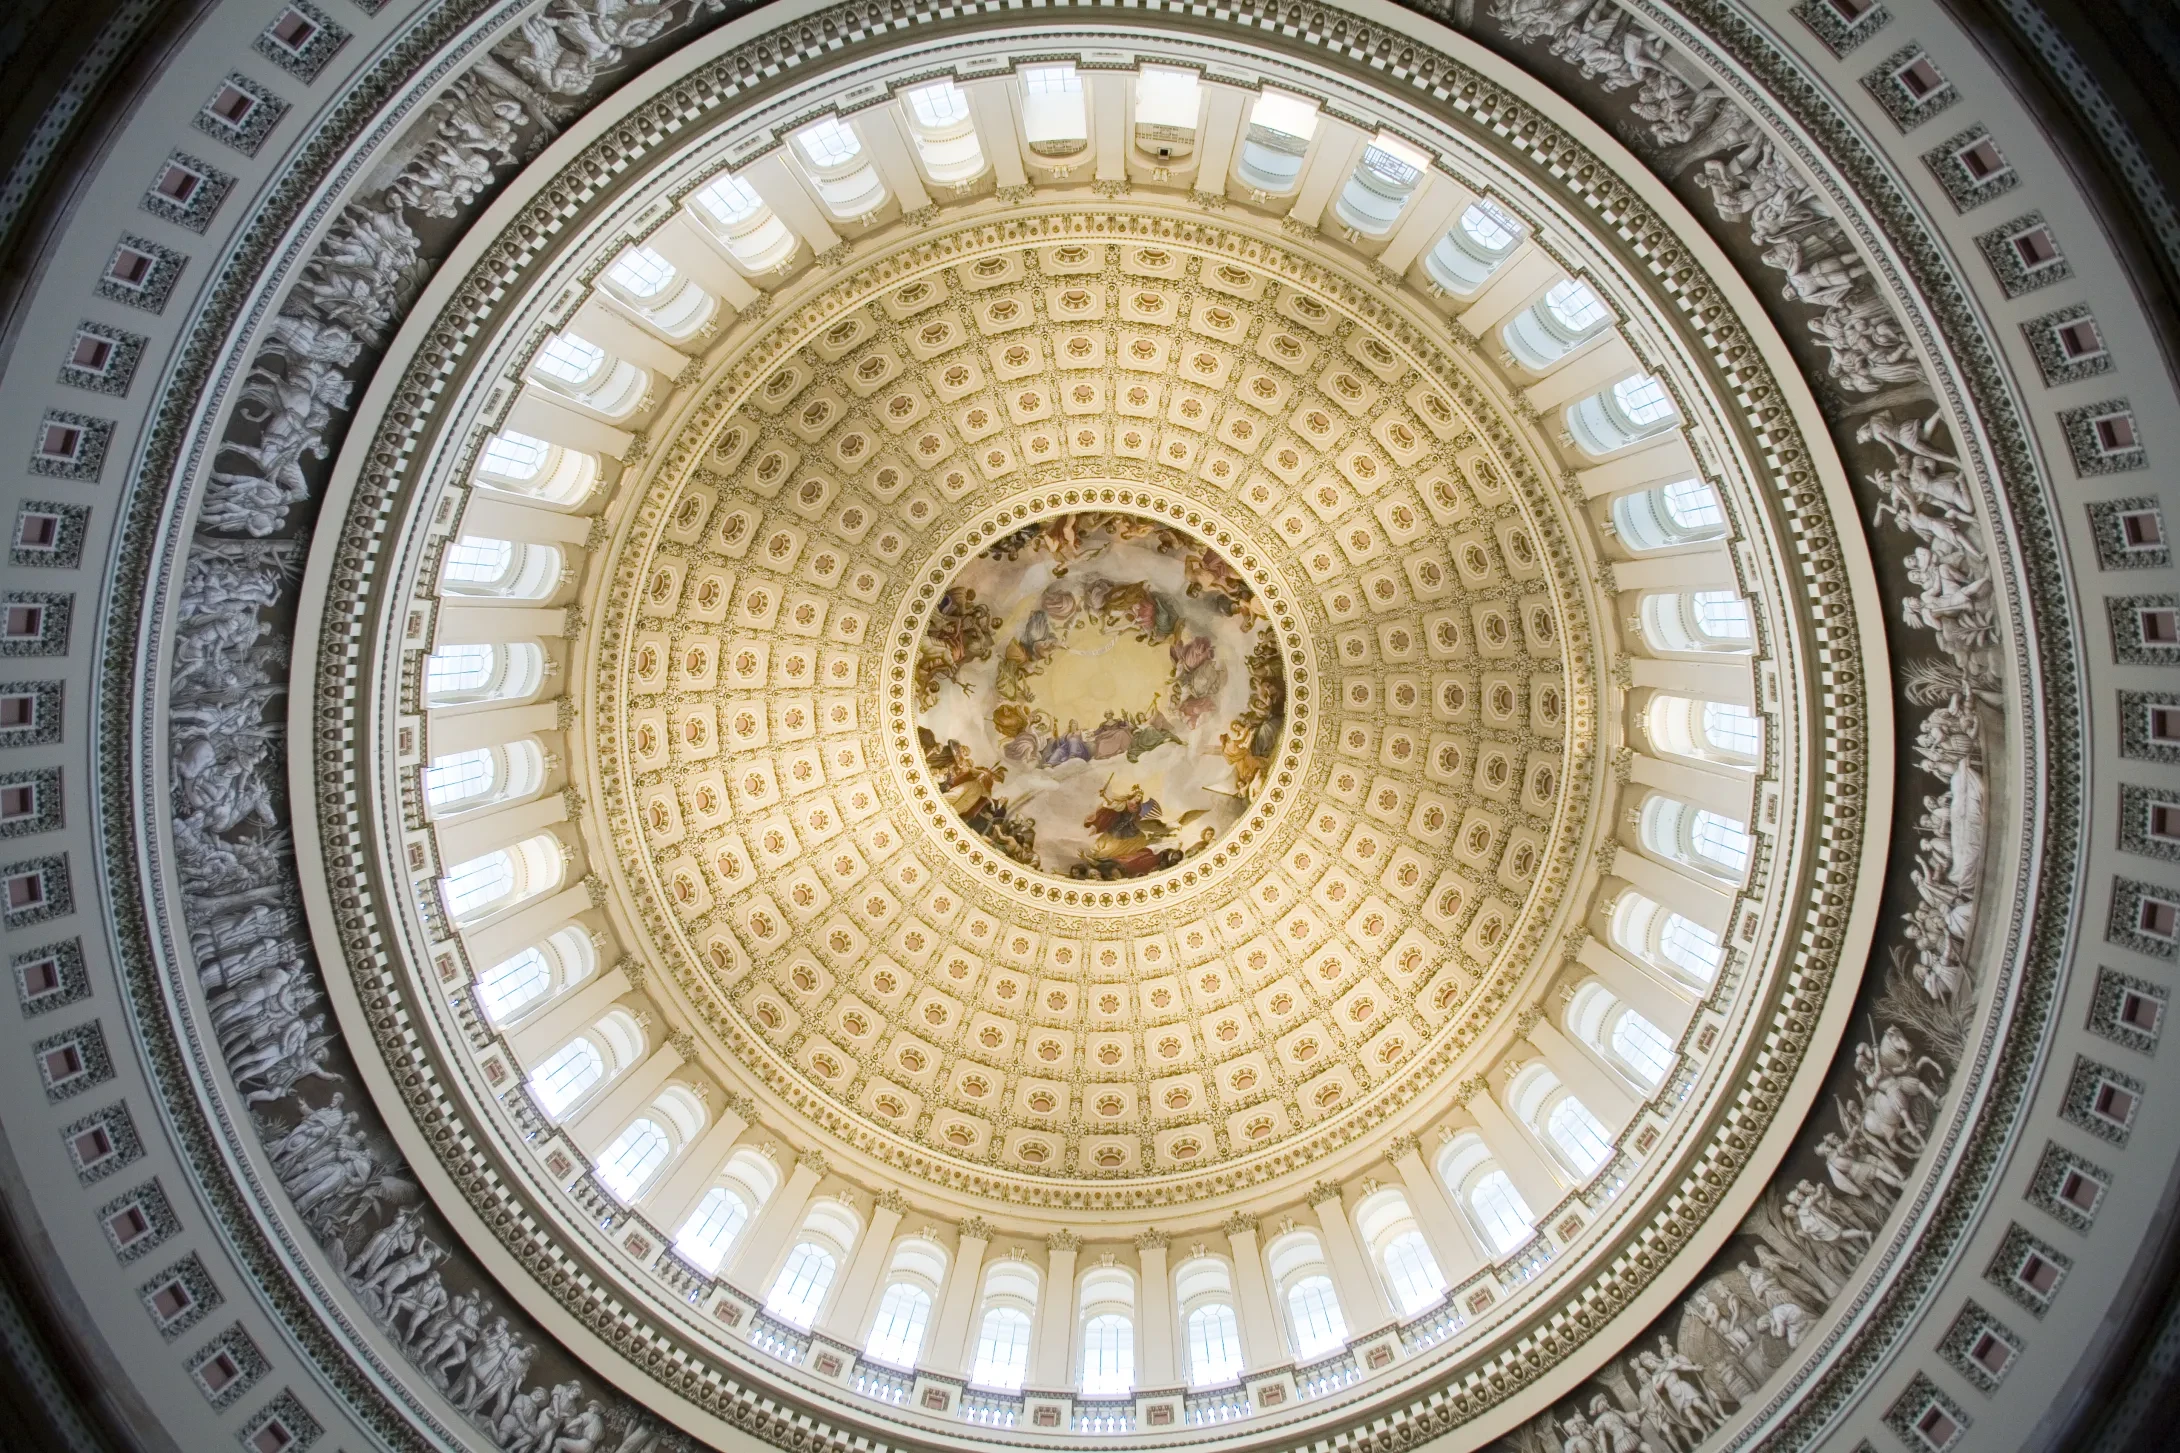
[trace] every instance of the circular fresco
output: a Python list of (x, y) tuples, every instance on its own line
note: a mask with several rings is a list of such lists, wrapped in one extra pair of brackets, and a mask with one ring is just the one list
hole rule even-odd
[(961, 822), (1009, 859), (1059, 878), (1106, 881), (1138, 878), (1177, 866), (1208, 849), (1250, 810), (1285, 731), (1288, 692), (1282, 653), (1261, 600), (1239, 571), (1212, 545), (1172, 525), (1125, 512), (1081, 511), (1037, 521), (999, 539), (962, 566), (936, 604), (920, 638), (914, 675), (918, 744), (937, 788)]

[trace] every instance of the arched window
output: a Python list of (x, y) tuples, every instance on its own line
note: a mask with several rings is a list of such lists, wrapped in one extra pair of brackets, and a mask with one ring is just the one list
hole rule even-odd
[(1608, 388), (1570, 405), (1566, 415), (1568, 430), (1582, 448), (1593, 455), (1606, 454), (1676, 425), (1679, 416), (1662, 381), (1645, 373), (1625, 377)]
[(1357, 1208), (1356, 1223), (1364, 1247), (1377, 1268), (1393, 1302), (1403, 1316), (1412, 1316), (1439, 1301), (1447, 1285), (1403, 1191), (1387, 1188), (1367, 1196)]
[(799, 248), (799, 241), (745, 180), (723, 173), (691, 198), (696, 212), (722, 241), (732, 257), (744, 268), (753, 273), (784, 266)]
[(1628, 1007), (1615, 1018), (1610, 1034), (1609, 1047), (1612, 1054), (1640, 1082), (1653, 1087), (1660, 1083), (1671, 1063), (1674, 1051), (1663, 1032), (1638, 1012)]
[(1082, 1354), (1079, 1384), (1080, 1393), (1090, 1397), (1123, 1396), (1134, 1390), (1134, 1284), (1128, 1272), (1115, 1267), (1099, 1267), (1084, 1276), (1080, 1285)]
[(1345, 1344), (1346, 1331), (1330, 1278), (1322, 1275), (1312, 1275), (1302, 1279), (1289, 1288), (1286, 1297), (1297, 1357), (1307, 1359), (1332, 1351)]
[(1749, 650), (1754, 638), (1753, 621), (1747, 601), (1731, 590), (1710, 589), (1685, 592), (1658, 592), (1643, 597), (1639, 619), (1649, 647), (1660, 652), (1739, 652)]
[(446, 874), (442, 885), (447, 912), (458, 920), (478, 917), (495, 908), (514, 893), (518, 881), (515, 856), (507, 850), (495, 850), (459, 863)]
[(441, 882), (447, 913), (460, 924), (472, 923), (557, 887), (567, 862), (560, 840), (548, 834), (537, 834), (508, 849), (494, 850), (454, 865)]
[(1546, 1136), (1578, 1171), (1586, 1174), (1594, 1171), (1611, 1157), (1613, 1150), (1606, 1128), (1573, 1094), (1567, 1092), (1558, 1098), (1547, 1113), (1544, 1127)]
[(441, 593), (507, 599), (544, 599), (559, 586), (562, 567), (561, 552), (553, 545), (521, 543), (503, 539), (465, 535), (449, 546), (442, 560), (439, 578)]
[(1753, 850), (1753, 840), (1741, 821), (1655, 793), (1646, 799), (1641, 810), (1640, 828), (1643, 845), (1652, 853), (1718, 877), (1738, 882), (1744, 876)]
[(650, 1117), (642, 1117), (631, 1123), (598, 1157), (597, 1170), (601, 1182), (624, 1204), (633, 1202), (650, 1183), (672, 1152), (673, 1142), (664, 1127)]
[(489, 748), (474, 748), (434, 758), (426, 768), (423, 777), (426, 802), (431, 809), (444, 810), (469, 800), (492, 796), (496, 785), (495, 756)]
[(1219, 1302), (1200, 1306), (1188, 1314), (1186, 1325), (1190, 1383), (1199, 1387), (1232, 1381), (1240, 1376), (1245, 1365), (1235, 1311), (1230, 1304)]
[(986, 169), (966, 93), (950, 79), (910, 90), (906, 96), (908, 125), (925, 170), (936, 181), (961, 184), (980, 175)]
[(1135, 122), (1137, 126), (1164, 127), (1192, 131), (1197, 122), (1199, 110), (1199, 82), (1194, 70), (1146, 65), (1141, 69), (1135, 84), (1136, 105)]
[(815, 1319), (833, 1280), (838, 1261), (832, 1252), (813, 1241), (802, 1241), (793, 1247), (767, 1299), (766, 1311), (775, 1317), (806, 1330)]
[(675, 1248), (680, 1255), (706, 1272), (715, 1274), (736, 1237), (747, 1224), (752, 1211), (741, 1194), (725, 1186), (715, 1186), (708, 1190), (677, 1233)]
[(1466, 208), (1454, 226), (1424, 256), (1425, 271), (1440, 288), (1457, 295), (1473, 294), (1515, 250), (1520, 240), (1520, 224), (1492, 202), (1481, 199)]
[(598, 480), (598, 460), (588, 453), (566, 449), (530, 435), (510, 430), (491, 435), (482, 449), (476, 469), (476, 481), (481, 485), (554, 504), (573, 504), (584, 498)]
[(457, 585), (498, 586), (509, 572), (516, 557), (517, 547), (509, 540), (463, 536), (445, 552), (440, 577), (442, 586)]
[(1343, 1345), (1348, 1334), (1320, 1241), (1313, 1232), (1295, 1231), (1274, 1240), (1268, 1248), (1267, 1257), (1275, 1296), (1287, 1314), (1289, 1343), (1297, 1358), (1310, 1359)]
[(1493, 1168), (1480, 1175), (1470, 1189), (1469, 1204), (1497, 1250), (1503, 1256), (1522, 1244), (1533, 1231), (1533, 1215), (1503, 1170)]
[(676, 282), (677, 272), (667, 260), (649, 247), (639, 245), (623, 253), (607, 271), (606, 279), (615, 285), (630, 299), (640, 303), (659, 301)]
[(1019, 1390), (1026, 1376), (1034, 1315), (1038, 1303), (1040, 1275), (1036, 1268), (1023, 1261), (1008, 1259), (992, 1263), (985, 1272), (976, 1350), (970, 1379), (983, 1386), (1010, 1391)]
[(1286, 194), (1297, 185), (1318, 117), (1318, 106), (1301, 98), (1266, 89), (1253, 105), (1234, 173), (1245, 185), (1268, 196)]
[(1533, 1232), (1534, 1215), (1479, 1135), (1470, 1130), (1455, 1137), (1440, 1154), (1437, 1165), (1439, 1177), (1485, 1241), (1502, 1258), (1523, 1244)]
[(527, 948), (487, 970), (478, 983), (479, 1004), (489, 1020), (496, 1024), (504, 1023), (547, 994), (551, 985), (551, 974), (544, 953), (536, 947)]
[(1737, 767), (1756, 765), (1762, 759), (1762, 722), (1756, 714), (1739, 705), (1658, 693), (1652, 697), (1644, 711), (1643, 725), (1652, 747), (1660, 753)]
[(575, 334), (559, 334), (549, 339), (541, 349), (533, 366), (536, 372), (575, 391), (584, 390), (604, 372), (608, 356), (603, 348)]
[(1073, 156), (1088, 146), (1087, 108), (1079, 74), (1072, 65), (1026, 67), (1022, 71), (1024, 136), (1033, 155), (1055, 158)]
[(1592, 979), (1581, 987), (1569, 1004), (1567, 1022), (1571, 1033), (1638, 1084), (1654, 1089), (1663, 1080), (1676, 1051), (1664, 1032), (1644, 1016), (1615, 997), (1602, 983)]
[(1669, 910), (1641, 893), (1628, 891), (1615, 903), (1612, 916), (1612, 936), (1616, 945), (1631, 956), (1671, 970), (1702, 986), (1711, 983), (1723, 961), (1723, 945), (1717, 934), (1701, 924)]
[(830, 115), (795, 133), (794, 141), (821, 201), (837, 219), (861, 219), (887, 200), (887, 191), (875, 168), (869, 163), (853, 125)]
[(995, 1306), (986, 1312), (980, 1326), (971, 1381), (977, 1385), (1004, 1391), (1019, 1391), (1025, 1379), (1031, 1344), (1032, 1324), (1030, 1314), (1014, 1306)]
[(1632, 551), (1658, 550), (1723, 538), (1727, 532), (1723, 507), (1714, 489), (1707, 482), (1692, 478), (1618, 496), (1612, 506), (1613, 527), (1624, 545)]
[(604, 1055), (589, 1037), (578, 1037), (562, 1047), (538, 1066), (530, 1076), (529, 1085), (540, 1107), (549, 1118), (558, 1121), (603, 1079), (606, 1071)]
[(522, 699), (534, 693), (544, 682), (546, 661), (542, 648), (534, 642), (517, 642), (502, 646), (469, 643), (446, 646), (426, 658), (423, 675), (426, 705), (436, 707), (486, 701)]
[(1339, 195), (1334, 210), (1339, 219), (1356, 232), (1374, 238), (1388, 234), (1423, 181), (1430, 162), (1429, 156), (1388, 133), (1381, 132), (1366, 149)]
[(839, 1200), (826, 1198), (813, 1201), (804, 1215), (799, 1235), (767, 1297), (766, 1309), (771, 1315), (806, 1330), (820, 1315), (840, 1264), (849, 1256), (860, 1231), (860, 1223), (853, 1211)]
[(865, 1352), (875, 1360), (903, 1368), (913, 1367), (922, 1345), (931, 1309), (931, 1296), (921, 1287), (897, 1281), (885, 1289)]
[(1533, 370), (1545, 369), (1612, 322), (1610, 309), (1586, 282), (1564, 277), (1550, 287), (1539, 301), (1521, 312), (1502, 329), (1502, 338), (1511, 353), (1524, 365)]

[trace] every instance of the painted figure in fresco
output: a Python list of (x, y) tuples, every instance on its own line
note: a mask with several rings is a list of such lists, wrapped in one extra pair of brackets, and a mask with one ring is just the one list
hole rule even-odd
[[(1095, 835), (1092, 846), (1071, 873), (1078, 878), (1116, 879), (1137, 877), (1181, 862), (1189, 854), (1181, 847), (1166, 845), (1184, 828), (1203, 815), (1201, 808), (1184, 814), (1177, 825), (1165, 823), (1159, 802), (1146, 796), (1140, 784), (1132, 784), (1114, 796), (1109, 782), (1100, 789), (1100, 804), (1083, 822)], [(1209, 843), (1208, 829), (1202, 843)]]

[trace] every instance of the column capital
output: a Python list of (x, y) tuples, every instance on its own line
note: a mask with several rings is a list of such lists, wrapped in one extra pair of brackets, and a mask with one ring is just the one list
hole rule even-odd
[(1384, 1157), (1388, 1162), (1397, 1163), (1410, 1154), (1420, 1154), (1420, 1137), (1414, 1133), (1406, 1133), (1393, 1138), (1385, 1148)]
[(1342, 1191), (1338, 1185), (1328, 1181), (1320, 1180), (1314, 1184), (1306, 1195), (1305, 1200), (1313, 1209), (1327, 1202), (1341, 1199)]
[(959, 1236), (963, 1239), (974, 1239), (988, 1244), (995, 1236), (995, 1228), (986, 1220), (977, 1216), (972, 1216), (959, 1225)]
[(1224, 1229), (1227, 1235), (1234, 1237), (1246, 1234), (1254, 1235), (1258, 1231), (1259, 1221), (1256, 1216), (1236, 1211), (1224, 1222)]
[(1134, 1239), (1135, 1245), (1139, 1251), (1166, 1251), (1171, 1239), (1167, 1233), (1154, 1229), (1150, 1229), (1138, 1234)]
[(1079, 1250), (1082, 1243), (1081, 1236), (1072, 1230), (1060, 1230), (1047, 1236), (1047, 1252), (1071, 1254)]
[(877, 1194), (874, 1204), (878, 1210), (891, 1212), (897, 1215), (905, 1215), (908, 1208), (906, 1197), (896, 1189), (889, 1188)]
[(829, 1172), (829, 1162), (821, 1151), (813, 1149), (799, 1153), (796, 1163), (797, 1169), (807, 1169), (815, 1176), (821, 1179)]

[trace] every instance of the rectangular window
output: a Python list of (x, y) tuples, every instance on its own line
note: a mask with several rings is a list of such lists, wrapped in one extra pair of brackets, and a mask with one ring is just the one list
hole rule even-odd
[(268, 33), (277, 44), (299, 55), (317, 33), (317, 25), (292, 8), (286, 10), (276, 19)]
[(2119, 529), (2125, 548), (2129, 550), (2148, 550), (2162, 547), (2165, 542), (2160, 511), (2155, 510), (2140, 510), (2123, 513), (2118, 518)]
[(2161, 1021), (2162, 1006), (2154, 997), (2129, 990), (2123, 994), (2118, 1015), (2121, 1022), (2132, 1028), (2148, 1034), (2156, 1034)]
[(2107, 1082), (2100, 1082), (2092, 1100), (2093, 1112), (2100, 1118), (2121, 1127), (2129, 1125), (2137, 1104), (2135, 1095), (2123, 1087)]
[(2068, 323), (2054, 330), (2062, 352), (2071, 363), (2103, 355), (2106, 351), (2099, 331), (2093, 320), (2085, 318)]
[(2180, 803), (2162, 802), (2152, 802), (2148, 809), (2148, 833), (2153, 838), (2165, 841), (2180, 841)]
[(35, 817), (39, 809), (36, 784), (25, 783), (0, 787), (0, 822)]
[(43, 635), (44, 607), (39, 605), (11, 604), (6, 607), (4, 617), (0, 617), (0, 633), (10, 640), (37, 640)]
[(2144, 644), (2161, 646), (2180, 644), (2180, 611), (2170, 607), (2144, 609), (2138, 612)]
[(276, 1418), (263, 1426), (250, 1438), (249, 1443), (253, 1453), (282, 1453), (294, 1443), (295, 1439), (283, 1422)]
[(217, 1394), (232, 1384), (241, 1374), (240, 1367), (229, 1353), (223, 1351), (215, 1355), (196, 1370), (197, 1378), (209, 1394)]
[(1895, 72), (1895, 77), (1908, 94), (1919, 101), (1934, 94), (1946, 84), (1944, 77), (1926, 56), (1919, 56)]
[(2141, 902), (2138, 917), (2138, 928), (2144, 934), (2158, 939), (2172, 940), (2180, 936), (2180, 904), (2147, 897)]
[(258, 99), (232, 85), (224, 85), (206, 109), (217, 119), (238, 130), (259, 105)]
[(2039, 1298), (2048, 1297), (2056, 1287), (2059, 1279), (2059, 1268), (2038, 1253), (2030, 1252), (2024, 1256), (2016, 1272), (2016, 1279)]
[(2057, 1191), (2060, 1199), (2086, 1213), (2094, 1211), (2101, 1196), (2102, 1187), (2099, 1182), (2077, 1171), (2069, 1170), (2063, 1178)]
[(178, 204), (186, 204), (197, 192), (204, 182), (204, 177), (192, 169), (170, 161), (163, 168), (155, 184), (155, 190), (161, 196)]
[(59, 515), (43, 512), (27, 512), (20, 517), (16, 542), (17, 548), (26, 550), (51, 551), (57, 548), (63, 523)]
[(2013, 1360), (2013, 1350), (2006, 1342), (1986, 1331), (1979, 1336), (1971, 1349), (1970, 1355), (1979, 1365), (1995, 1376), (2002, 1374)]
[(2039, 226), (2013, 236), (2011, 244), (2024, 269), (2033, 271), (2050, 266), (2059, 260), (2059, 252), (2048, 227)]
[(1825, 0), (1829, 7), (1845, 21), (1852, 22), (1861, 18), (1870, 8), (1874, 0)]
[(109, 1217), (106, 1224), (109, 1235), (116, 1246), (125, 1249), (150, 1232), (151, 1226), (150, 1221), (138, 1206), (132, 1204), (123, 1208)]
[(0, 696), (0, 730), (16, 730), (36, 727), (36, 696), (32, 693), (9, 693)]
[(24, 964), (19, 968), (24, 998), (30, 1002), (60, 991), (63, 983), (61, 967), (57, 957), (44, 957)]
[(2153, 706), (2148, 709), (2149, 721), (2149, 736), (2152, 741), (2164, 743), (2180, 743), (2180, 706)]
[(114, 345), (110, 340), (79, 331), (76, 335), (69, 357), (70, 367), (103, 375), (107, 370), (114, 354)]
[(10, 911), (23, 911), (41, 906), (45, 901), (45, 881), (42, 873), (33, 871), (15, 874), (7, 878), (4, 886), (6, 907)]
[(156, 264), (156, 258), (135, 248), (124, 246), (118, 249), (109, 265), (107, 274), (110, 280), (130, 288), (141, 289), (149, 279)]
[(64, 1044), (46, 1051), (41, 1057), (41, 1067), (50, 1085), (57, 1087), (81, 1075), (85, 1068), (82, 1054), (75, 1044)]
[(44, 459), (71, 462), (78, 458), (82, 447), (83, 431), (74, 425), (49, 420), (42, 425), (37, 453)]
[(113, 1156), (115, 1147), (111, 1135), (103, 1126), (93, 1126), (76, 1134), (71, 1143), (71, 1147), (78, 1165), (88, 1171)]
[(1968, 175), (1979, 183), (1988, 181), (2011, 169), (1991, 139), (1985, 136), (1956, 153), (1957, 158)]
[(148, 1299), (155, 1315), (162, 1324), (171, 1322), (186, 1313), (194, 1303), (192, 1296), (180, 1280), (176, 1279), (162, 1284), (153, 1291)]
[(2138, 448), (2139, 440), (2133, 417), (2129, 412), (2105, 416), (2094, 421), (2094, 430), (2100, 449), (2107, 454), (2117, 454)]
[(1960, 1431), (1959, 1425), (1944, 1409), (1933, 1406), (1925, 1411), (1915, 1424), (1917, 1432), (1931, 1447), (1941, 1449), (1948, 1447)]

